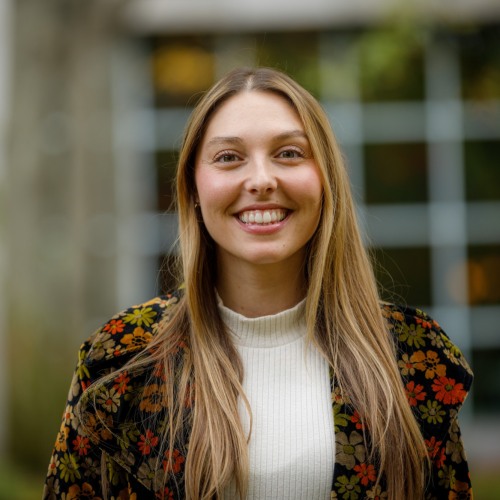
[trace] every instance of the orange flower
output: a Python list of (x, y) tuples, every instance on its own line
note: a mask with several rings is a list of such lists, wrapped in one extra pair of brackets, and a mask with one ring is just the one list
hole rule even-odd
[(442, 443), (442, 441), (437, 441), (435, 436), (432, 436), (430, 440), (425, 439), (425, 443), (427, 448), (428, 454), (431, 459), (434, 459), (438, 453), (440, 447)]
[(150, 384), (145, 387), (143, 392), (143, 396), (140, 402), (139, 406), (141, 410), (149, 412), (157, 412), (161, 410), (165, 405), (165, 399), (163, 394), (157, 384)]
[(195, 389), (194, 384), (187, 384), (186, 391), (185, 399), (184, 401), (184, 405), (186, 408), (190, 408), (193, 406), (194, 400), (194, 391)]
[(166, 486), (163, 492), (160, 492), (162, 491), (156, 493), (156, 498), (160, 500), (174, 500), (174, 495), (172, 490), (171, 490), (167, 487)]
[(416, 323), (420, 324), (424, 329), (429, 330), (433, 327), (432, 326), (431, 322), (428, 321), (418, 317), (415, 318), (416, 322)]
[(73, 451), (78, 452), (79, 456), (86, 455), (87, 455), (89, 448), (90, 450), (89, 438), (81, 436), (77, 436), (72, 442), (73, 446)]
[(113, 419), (112, 415), (106, 414), (99, 410), (95, 414), (91, 413), (87, 414), (84, 419), (84, 424), (89, 431), (88, 434), (92, 443), (97, 444), (101, 440), (109, 441), (112, 437), (111, 429), (113, 425)]
[(159, 361), (154, 365), (153, 376), (162, 380), (162, 381), (166, 381), (165, 366), (163, 361)]
[(427, 392), (423, 391), (424, 387), (418, 383), (416, 386), (414, 381), (410, 381), (405, 388), (406, 393), (410, 406), (416, 406), (418, 401), (423, 401), (425, 398)]
[(442, 468), (446, 460), (445, 448), (444, 447), (439, 449), (434, 460), (434, 462), (437, 468)]
[(430, 440), (425, 440), (426, 447), (428, 452), (429, 458), (433, 461), (437, 468), (442, 468), (444, 464), (446, 457), (445, 452), (445, 448), (441, 446), (443, 441), (437, 441), (435, 437), (436, 436), (432, 436)]
[(145, 435), (141, 435), (138, 444), (137, 444), (140, 450), (143, 455), (148, 455), (151, 453), (151, 449), (158, 444), (159, 438), (156, 436), (148, 428)]
[(450, 500), (472, 500), (473, 496), (472, 491), (468, 483), (456, 480), (453, 486), (453, 491), (450, 491), (448, 498)]
[(114, 334), (123, 332), (125, 325), (123, 321), (121, 320), (116, 320), (114, 319), (110, 321), (104, 326), (103, 331), (111, 333), (113, 336)]
[(185, 462), (185, 458), (180, 454), (179, 450), (174, 449), (171, 456), (169, 449), (165, 453), (165, 459), (163, 462), (163, 467), (166, 472), (172, 472), (175, 474), (180, 473), (182, 464)]
[(356, 429), (358, 429), (359, 430), (364, 428), (364, 423), (363, 423), (359, 414), (358, 411), (355, 410), (352, 416), (351, 417), (351, 422), (356, 424)]
[(114, 379), (115, 384), (113, 388), (118, 394), (122, 395), (126, 393), (129, 386), (128, 385), (129, 380), (130, 382), (130, 377), (128, 377), (128, 372), (124, 370), (119, 376)]
[(466, 392), (463, 388), (463, 383), (456, 383), (455, 379), (444, 377), (440, 377), (435, 379), (432, 385), (432, 389), (436, 392), (436, 399), (443, 402), (445, 404), (454, 404), (463, 402), (466, 396)]
[(431, 379), (437, 376), (444, 377), (446, 374), (446, 366), (443, 364), (439, 364), (440, 359), (435, 351), (428, 350), (426, 354), (422, 351), (418, 351), (413, 354), (410, 359), (413, 363), (413, 366), (417, 369), (421, 371), (425, 371), (425, 378)]
[(124, 335), (120, 341), (121, 343), (131, 347), (142, 347), (148, 344), (152, 337), (151, 333), (147, 332), (141, 327), (136, 327), (132, 334), (128, 334)]
[(391, 313), (391, 315), (395, 320), (400, 321), (404, 321), (404, 316), (401, 312), (397, 311), (395, 311)]
[(364, 463), (362, 463), (353, 467), (357, 473), (357, 477), (359, 477), (360, 481), (363, 486), (368, 486), (369, 482), (374, 482), (376, 479), (376, 471), (373, 465)]
[(80, 489), (80, 485), (72, 485), (69, 489), (67, 495), (64, 497), (68, 500), (77, 500), (83, 498), (93, 500), (101, 500), (101, 498), (96, 496), (95, 492), (90, 484), (85, 482)]

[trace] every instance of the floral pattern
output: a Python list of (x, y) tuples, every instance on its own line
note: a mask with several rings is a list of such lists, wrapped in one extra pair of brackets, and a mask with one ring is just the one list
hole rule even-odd
[[(119, 370), (134, 355), (141, 351), (154, 337), (175, 310), (177, 304), (182, 298), (181, 292), (175, 292), (129, 309), (116, 315), (82, 345), (60, 428), (49, 465), (43, 499), (103, 498), (102, 483), (107, 485), (107, 497), (111, 500), (140, 499), (181, 499), (185, 497), (183, 480), (187, 442), (161, 444), (168, 420), (168, 405), (163, 396), (164, 372), (158, 364), (137, 373)], [(473, 498), (468, 469), (457, 418), (459, 410), (472, 383), (472, 373), (460, 351), (449, 339), (437, 323), (420, 310), (383, 304), (383, 313), (396, 344), (397, 362), (410, 406), (421, 429), (432, 465), (426, 488), (426, 500)], [(349, 396), (336, 387), (332, 373), (332, 405), (336, 443), (336, 456), (331, 498), (348, 500), (389, 498), (384, 479), (377, 484), (376, 464), (370, 463), (364, 437), (367, 431), (359, 414), (351, 404)], [(88, 398), (88, 387), (102, 376), (117, 371), (116, 377)], [(187, 352), (188, 343), (186, 338), (177, 348), (176, 358)], [(197, 401), (192, 389), (192, 398), (185, 402), (187, 416)], [(151, 426), (152, 418), (157, 425)]]

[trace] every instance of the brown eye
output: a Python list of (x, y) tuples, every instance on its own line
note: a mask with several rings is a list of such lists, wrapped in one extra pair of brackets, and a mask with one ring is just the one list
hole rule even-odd
[(237, 161), (240, 159), (236, 154), (230, 153), (224, 153), (217, 156), (213, 159), (217, 162), (222, 163), (229, 163)]
[(282, 151), (278, 154), (278, 157), (288, 159), (295, 159), (303, 157), (303, 153), (295, 149), (287, 149)]

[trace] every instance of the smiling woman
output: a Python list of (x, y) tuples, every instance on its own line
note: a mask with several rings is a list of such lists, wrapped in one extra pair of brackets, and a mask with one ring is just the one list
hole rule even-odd
[[(242, 314), (255, 317), (279, 312), (295, 305), (304, 297), (306, 289), (305, 275), (301, 271), (305, 259), (306, 245), (316, 231), (320, 216), (323, 188), (319, 169), (312, 155), (310, 145), (298, 115), (284, 98), (271, 93), (246, 91), (233, 96), (224, 103), (210, 121), (197, 155), (195, 169), (196, 193), (205, 227), (217, 248), (217, 268), (216, 287), (225, 305)], [(248, 299), (273, 283), (290, 284), (280, 289), (288, 295), (283, 295), (280, 301), (256, 301), (252, 303)], [(234, 286), (241, 283), (256, 284), (258, 289), (254, 291), (247, 288), (244, 296), (235, 293)], [(258, 284), (252, 277), (259, 276)]]
[(190, 118), (179, 158), (177, 177), (177, 204), (180, 230), (179, 289), (116, 315), (84, 343), (50, 465), (43, 497), (178, 499), (246, 498), (251, 499), (471, 498), (472, 493), (456, 415), (473, 380), (467, 362), (435, 321), (417, 309), (380, 303), (371, 265), (362, 244), (345, 167), (328, 121), (317, 100), (286, 75), (270, 69), (235, 69), (205, 94)]

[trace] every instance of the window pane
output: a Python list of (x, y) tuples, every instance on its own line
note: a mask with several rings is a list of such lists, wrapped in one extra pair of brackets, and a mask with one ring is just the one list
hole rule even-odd
[(500, 200), (500, 169), (499, 165), (500, 151), (500, 141), (469, 141), (464, 143), (465, 161), (466, 189), (466, 199), (472, 201)]
[(256, 36), (256, 61), (259, 66), (265, 66), (274, 67), (288, 74), (315, 96), (319, 97), (320, 86), (318, 58), (318, 32), (291, 32), (289, 33), (268, 33)]
[(423, 306), (431, 304), (430, 259), (430, 250), (426, 247), (416, 247), (412, 248), (378, 248), (371, 250), (375, 263), (376, 278), (380, 286), (381, 297), (390, 302), (405, 303), (416, 306)]
[(477, 349), (472, 351), (472, 362), (475, 375), (474, 384), (474, 406), (476, 411), (486, 413), (500, 412), (500, 349), (496, 348), (491, 348), (487, 349)]
[(404, 144), (373, 144), (365, 146), (365, 169), (366, 203), (407, 203), (422, 202), (427, 200), (427, 180), (426, 157), (426, 146), (422, 143)]
[(363, 100), (372, 101), (422, 100), (424, 96), (423, 52), (419, 34), (410, 27), (401, 29), (374, 30), (362, 35), (360, 39), (361, 79), (361, 92)]
[(186, 37), (163, 37), (153, 41), (153, 51), (151, 65), (157, 107), (172, 106), (183, 106), (191, 102), (193, 95), (207, 89), (214, 82), (215, 74), (215, 58), (213, 53), (211, 37), (196, 36)]
[(468, 254), (469, 302), (472, 305), (487, 305), (500, 304), (500, 245), (474, 245), (469, 247)]
[(484, 100), (487, 99), (500, 99), (500, 26), (495, 26), (487, 27), (483, 26), (476, 28), (470, 28), (470, 32), (466, 33), (461, 36), (461, 61), (462, 83), (462, 95), (464, 99)]

